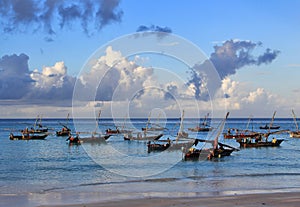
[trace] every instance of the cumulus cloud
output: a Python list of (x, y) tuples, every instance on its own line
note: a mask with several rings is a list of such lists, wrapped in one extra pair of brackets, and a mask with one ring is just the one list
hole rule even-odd
[(89, 34), (95, 31), (101, 30), (106, 25), (116, 22), (120, 22), (123, 14), (123, 11), (119, 9), (119, 0), (95, 0), (97, 1), (87, 0), (83, 1), (77, 0), (67, 0), (63, 1), (57, 0), (45, 0), (41, 1), (33, 0), (5, 0), (0, 2), (0, 22), (3, 27), (3, 32), (36, 31), (43, 29), (48, 35), (52, 35), (56, 33), (55, 31), (77, 23), (81, 24), (83, 31)]
[(19, 99), (23, 97), (30, 92), (32, 88), (32, 84), (33, 80), (30, 77), (30, 72), (28, 67), (28, 63), (29, 57), (24, 54), (18, 55), (15, 54), (11, 55), (6, 55), (1, 58), (0, 59), (0, 99)]
[[(292, 103), (276, 94), (272, 93), (265, 89), (260, 87), (252, 89), (248, 84), (233, 80), (232, 81), (229, 77), (225, 77), (222, 81), (221, 87), (218, 92), (218, 96), (216, 96), (214, 101), (217, 107), (216, 108), (224, 106), (224, 102), (226, 104), (227, 110), (232, 112), (232, 114), (237, 114), (242, 117), (247, 117), (250, 115), (257, 117), (266, 117), (266, 114), (272, 114), (275, 109), (276, 111), (280, 105), (280, 111), (290, 111), (290, 108), (296, 103)], [(223, 93), (228, 94), (228, 98), (224, 99), (222, 96)]]
[(28, 96), (28, 98), (47, 100), (59, 100), (57, 101), (66, 100), (71, 100), (72, 98), (74, 85), (76, 80), (75, 78), (67, 75), (67, 68), (63, 62), (57, 62), (54, 66), (44, 67), (41, 72), (34, 70), (30, 75), (34, 82), (33, 86), (33, 90)]
[(127, 59), (122, 56), (121, 52), (112, 50), (114, 49), (110, 45), (106, 50), (106, 54), (98, 59), (88, 72), (82, 74), (79, 78), (84, 86), (82, 90), (94, 92), (95, 88), (97, 89), (96, 95), (91, 94), (90, 98), (91, 97), (95, 98), (99, 101), (107, 101), (116, 100), (114, 101), (129, 99), (134, 96), (150, 83), (154, 82), (153, 77), (153, 69), (144, 67), (138, 65), (133, 61)]
[[(195, 95), (196, 99), (206, 99), (208, 95), (206, 91), (203, 91), (203, 80), (208, 73), (215, 68), (219, 75), (221, 80), (228, 76), (235, 74), (238, 70), (245, 66), (254, 65), (268, 64), (272, 62), (277, 57), (280, 52), (279, 50), (272, 50), (267, 48), (263, 54), (256, 56), (253, 55), (253, 51), (258, 47), (262, 46), (261, 42), (256, 43), (251, 41), (235, 40), (227, 40), (220, 46), (214, 46), (214, 52), (210, 55), (209, 59), (203, 63), (194, 65), (190, 70), (190, 78), (188, 84), (194, 85)], [(207, 80), (206, 84), (210, 90), (210, 94), (213, 95), (217, 89), (221, 87), (221, 82), (219, 81), (217, 82), (213, 80)]]
[[(54, 104), (63, 100), (68, 100), (69, 102), (72, 98), (73, 90), (76, 78), (72, 77), (67, 74), (67, 68), (64, 64), (64, 62), (57, 62), (54, 66), (44, 67), (40, 73), (37, 69), (32, 71), (28, 67), (29, 56), (22, 54), (18, 55), (15, 54), (11, 55), (7, 55), (3, 56), (0, 60), (0, 75), (0, 100), (22, 100), (22, 102), (41, 103), (45, 103)], [(51, 103), (49, 102), (51, 99)]]

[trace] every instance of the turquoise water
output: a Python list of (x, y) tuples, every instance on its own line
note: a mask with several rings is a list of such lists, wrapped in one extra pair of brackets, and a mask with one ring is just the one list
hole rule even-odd
[[(65, 120), (55, 119), (43, 119), (43, 124), (49, 128), (50, 134), (45, 140), (11, 141), (8, 137), (10, 132), (21, 129), (36, 121), (32, 119), (26, 120), (11, 119), (7, 120), (1, 119), (0, 127), (0, 206), (36, 206), (46, 204), (79, 203), (87, 200), (92, 201), (141, 197), (174, 196), (201, 196), (217, 194), (227, 194), (257, 192), (284, 191), (300, 191), (300, 139), (290, 138), (287, 133), (277, 134), (276, 138), (286, 139), (278, 148), (243, 149), (237, 152), (233, 152), (231, 156), (218, 159), (212, 161), (202, 160), (196, 162), (188, 161), (182, 161), (182, 154), (180, 150), (161, 153), (148, 153), (146, 142), (134, 141), (124, 141), (122, 135), (111, 137), (106, 143), (96, 144), (84, 144), (77, 146), (69, 146), (66, 142), (66, 137), (56, 137), (55, 132), (61, 128), (60, 122), (65, 122)], [(168, 137), (173, 138), (179, 127), (179, 119), (169, 119), (164, 125), (169, 129), (164, 131), (163, 140)], [(228, 128), (245, 128), (249, 119), (228, 119), (224, 131)], [(276, 119), (274, 124), (280, 125), (282, 129), (289, 129), (293, 130), (295, 126), (292, 119)], [(95, 122), (91, 120), (80, 120), (80, 130), (90, 131), (95, 129)], [(113, 128), (114, 121), (109, 119), (101, 119), (98, 131), (104, 133), (106, 128)], [(269, 123), (270, 119), (254, 119), (248, 128), (260, 131), (259, 126)], [(127, 126), (138, 129), (145, 126), (147, 119), (132, 119)], [(211, 138), (209, 133), (190, 133), (190, 137)], [(185, 128), (196, 126), (196, 120), (188, 119), (184, 123)], [(238, 144), (233, 140), (220, 140), (238, 148)], [(213, 120), (212, 125), (217, 126), (220, 120)], [(74, 131), (74, 125), (70, 121), (69, 126)], [(122, 125), (123, 120), (118, 120), (117, 124)], [(82, 138), (88, 135), (81, 134)]]

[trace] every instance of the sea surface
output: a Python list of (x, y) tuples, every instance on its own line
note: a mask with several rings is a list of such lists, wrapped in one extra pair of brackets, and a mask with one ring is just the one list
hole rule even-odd
[[(146, 125), (147, 119), (135, 119), (127, 120), (125, 124), (123, 120), (100, 119), (98, 127), (95, 120), (89, 119), (76, 120), (76, 125), (71, 119), (68, 123), (65, 119), (43, 119), (41, 123), (49, 128), (49, 136), (44, 140), (9, 140), (9, 133), (18, 134), (19, 130), (30, 127), (35, 123), (35, 119), (0, 119), (0, 206), (32, 206), (79, 203), (130, 198), (159, 197), (188, 197), (214, 195), (228, 195), (248, 193), (285, 192), (293, 191), (300, 192), (300, 139), (290, 138), (288, 133), (274, 134), (269, 138), (285, 139), (280, 147), (243, 149), (234, 152), (228, 157), (223, 157), (212, 160), (182, 161), (183, 154), (181, 150), (148, 153), (146, 142), (140, 141), (124, 141), (123, 135), (112, 136), (107, 141), (95, 144), (83, 143), (79, 145), (69, 145), (66, 141), (66, 137), (56, 137), (55, 132), (61, 129), (63, 124), (67, 125), (74, 133), (79, 131), (82, 139), (91, 135), (87, 132), (96, 131), (104, 134), (107, 128), (114, 129), (115, 125), (128, 128), (137, 131)], [(259, 126), (269, 123), (271, 119), (254, 119), (250, 122), (246, 119), (227, 119), (223, 132), (230, 128), (244, 129), (248, 126), (248, 130), (260, 131)], [(163, 139), (174, 139), (179, 127), (180, 119), (169, 119), (159, 124), (165, 127)], [(188, 132), (190, 137), (196, 137), (206, 139), (213, 139), (217, 131), (194, 133), (188, 131), (188, 127), (195, 127), (200, 121), (195, 119), (185, 119), (184, 124), (184, 130)], [(276, 118), (273, 125), (280, 125), (282, 129), (295, 130), (295, 125), (292, 119), (284, 119)], [(218, 140), (235, 147), (240, 148), (234, 140), (224, 140), (222, 133)], [(210, 124), (217, 128), (222, 119), (213, 119)]]

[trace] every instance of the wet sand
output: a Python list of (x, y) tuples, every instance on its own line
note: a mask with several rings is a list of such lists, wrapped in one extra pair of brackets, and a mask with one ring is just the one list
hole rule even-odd
[(208, 207), (230, 207), (234, 206), (239, 207), (257, 207), (261, 206), (276, 207), (295, 207), (300, 206), (300, 192), (285, 192), (283, 193), (273, 193), (253, 194), (249, 194), (226, 196), (204, 197), (182, 198), (151, 198), (133, 199), (129, 199), (114, 201), (106, 201), (95, 203), (86, 203), (69, 205), (65, 205), (43, 206), (44, 207), (58, 207), (56, 206), (73, 207), (141, 207), (139, 206), (148, 207), (170, 207), (168, 206), (176, 207), (180, 207), (184, 206), (195, 207), (203, 206)]

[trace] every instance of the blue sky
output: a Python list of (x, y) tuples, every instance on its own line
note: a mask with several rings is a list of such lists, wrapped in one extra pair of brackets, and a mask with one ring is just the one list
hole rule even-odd
[[(247, 116), (251, 114), (258, 117), (270, 117), (275, 109), (277, 112), (277, 116), (290, 117), (291, 107), (300, 112), (300, 100), (299, 96), (300, 90), (298, 79), (300, 72), (299, 50), (300, 46), (300, 15), (299, 10), (300, 2), (295, 0), (281, 1), (239, 1), (235, 0), (223, 1), (178, 1), (174, 0), (158, 1), (149, 0), (139, 1), (128, 0), (98, 1), (84, 1), (94, 5), (94, 16), (90, 16), (87, 22), (87, 32), (83, 31), (82, 21), (84, 9), (79, 14), (75, 12), (63, 13), (66, 19), (62, 28), (60, 27), (62, 16), (58, 14), (59, 8), (70, 9), (72, 5), (79, 5), (83, 8), (89, 8), (80, 1), (52, 1), (57, 3), (54, 7), (53, 17), (49, 20), (54, 33), (50, 35), (45, 19), (33, 19), (42, 15), (47, 1), (24, 0), (17, 3), (21, 8), (11, 0), (4, 0), (0, 5), (0, 21), (1, 25), (0, 50), (0, 60), (4, 62), (4, 56), (8, 56), (24, 54), (28, 56), (28, 73), (35, 71), (35, 79), (27, 79), (32, 84), (37, 84), (42, 76), (44, 86), (39, 88), (40, 95), (34, 98), (39, 100), (31, 103), (33, 95), (26, 91), (24, 96), (4, 96), (5, 92), (13, 93), (18, 87), (9, 89), (5, 88), (5, 80), (18, 81), (14, 75), (4, 76), (2, 72), (0, 79), (2, 86), (0, 97), (1, 106), (6, 110), (0, 113), (2, 117), (18, 116), (23, 117), (35, 117), (39, 110), (46, 109), (51, 111), (44, 116), (60, 116), (64, 117), (66, 112), (71, 110), (70, 104), (62, 103), (67, 100), (55, 101), (48, 96), (60, 94), (58, 87), (66, 87), (71, 95), (72, 91), (66, 84), (72, 85), (80, 75), (80, 71), (83, 66), (99, 48), (120, 37), (136, 32), (141, 25), (148, 27), (152, 25), (162, 28), (169, 28), (175, 34), (191, 42), (201, 49), (208, 58), (214, 51), (214, 45), (220, 46), (229, 40), (244, 41), (255, 43), (261, 42), (262, 46), (256, 46), (250, 51), (251, 55), (258, 57), (270, 48), (271, 52), (280, 51), (271, 61), (261, 64), (245, 64), (223, 78), (222, 87), (226, 89), (228, 108), (233, 116)], [(51, 83), (55, 85), (55, 89), (48, 89), (46, 94), (42, 91), (50, 82), (46, 80), (47, 73), (49, 77), (59, 74), (61, 79), (67, 76), (68, 81), (58, 84), (53, 79)], [(174, 69), (179, 74), (187, 73), (186, 68), (182, 68), (174, 63)], [(11, 70), (7, 64), (2, 62), (2, 71)], [(206, 114), (212, 108), (201, 108), (201, 114)], [(97, 9), (102, 12), (103, 16), (96, 18)], [(55, 69), (56, 62), (63, 62), (59, 69)], [(41, 76), (43, 69), (49, 67), (48, 72)], [(154, 63), (148, 62), (143, 66), (146, 67)], [(143, 116), (142, 112), (136, 116)], [(21, 104), (23, 110), (19, 109)], [(102, 21), (102, 25), (97, 24)], [(174, 114), (179, 112), (174, 110)]]

